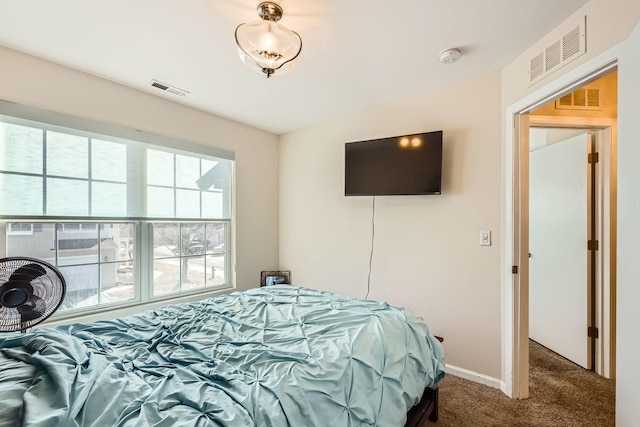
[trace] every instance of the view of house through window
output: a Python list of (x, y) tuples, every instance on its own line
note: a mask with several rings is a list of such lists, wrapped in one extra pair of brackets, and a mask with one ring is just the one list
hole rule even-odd
[[(136, 257), (136, 223), (9, 223), (7, 229), (7, 256), (20, 256), (26, 254), (56, 266), (64, 276), (67, 286), (67, 294), (60, 310), (65, 310), (139, 300), (139, 293), (135, 285)], [(226, 245), (228, 233), (228, 223), (216, 223), (202, 222), (185, 224), (177, 223), (160, 223), (144, 224), (153, 228), (153, 251), (152, 296), (165, 296), (182, 292), (222, 286), (228, 283)], [(9, 230), (31, 230), (31, 233), (17, 233)]]
[(227, 233), (227, 226), (223, 223), (197, 223), (185, 224), (163, 223), (153, 223), (153, 254), (154, 262), (153, 295), (159, 295), (223, 284), (226, 282), (225, 271), (225, 245)]
[(134, 269), (136, 261), (134, 246), (136, 225), (132, 223), (12, 223), (12, 228), (19, 224), (24, 228), (29, 227), (33, 230), (30, 234), (7, 233), (7, 256), (23, 256), (28, 253), (29, 257), (45, 261), (57, 267), (64, 276), (67, 286), (67, 294), (60, 309), (63, 310), (131, 300), (136, 297), (134, 287)]
[(229, 246), (231, 225), (231, 184), (233, 152), (226, 158), (197, 152), (198, 146), (186, 145), (191, 151), (18, 119), (0, 116), (0, 221), (6, 225), (6, 248), (0, 248), (0, 256), (25, 256), (49, 262), (60, 270), (67, 284), (67, 294), (59, 312), (81, 311), (99, 307), (138, 304), (146, 301), (231, 286)]

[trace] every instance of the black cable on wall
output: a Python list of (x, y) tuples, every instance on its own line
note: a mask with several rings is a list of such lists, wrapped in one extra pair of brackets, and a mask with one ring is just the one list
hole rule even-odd
[(371, 247), (369, 263), (369, 267), (367, 285), (367, 292), (365, 297), (365, 301), (367, 299), (370, 291), (370, 286), (372, 267), (372, 261), (374, 250), (375, 226), (375, 206), (376, 196), (373, 196), (372, 207), (372, 216), (371, 220), (372, 226)]

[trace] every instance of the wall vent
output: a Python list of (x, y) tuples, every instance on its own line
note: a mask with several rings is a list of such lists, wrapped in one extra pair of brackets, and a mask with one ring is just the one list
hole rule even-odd
[(600, 90), (596, 88), (584, 89), (586, 88), (581, 88), (564, 96), (556, 100), (555, 105), (556, 109), (587, 110), (601, 110)]
[(585, 46), (584, 43), (581, 39), (581, 28), (578, 26), (572, 30), (562, 38), (563, 54), (563, 62), (569, 59), (580, 52), (581, 45)]
[(530, 65), (530, 76), (536, 80), (544, 74), (544, 53), (541, 53), (531, 60)]
[(533, 85), (561, 67), (586, 53), (586, 16), (584, 16), (579, 23), (562, 37), (552, 43), (540, 53), (536, 55), (530, 60), (529, 79), (529, 86)]
[(562, 60), (561, 57), (561, 45), (559, 40), (545, 50), (545, 55), (544, 53), (545, 61), (545, 72), (548, 72), (560, 64)]
[(188, 91), (169, 85), (153, 79), (149, 84), (149, 86), (174, 95), (184, 97), (189, 93)]

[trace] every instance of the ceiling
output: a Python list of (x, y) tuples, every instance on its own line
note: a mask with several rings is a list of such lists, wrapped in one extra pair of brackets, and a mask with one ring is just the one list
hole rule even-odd
[[(280, 23), (302, 35), (303, 48), (294, 72), (269, 79), (245, 67), (238, 57), (234, 37), (235, 27), (240, 23), (259, 20), (256, 10), (259, 0), (0, 0), (0, 44), (203, 110), (278, 134), (285, 133), (361, 110), (401, 99), (502, 68), (588, 1), (584, 0), (397, 0), (393, 2), (374, 0), (276, 0), (285, 11)], [(450, 47), (460, 48), (464, 54), (457, 63), (445, 65), (439, 62), (439, 52)], [(150, 87), (152, 78), (189, 92), (185, 97), (170, 95)]]

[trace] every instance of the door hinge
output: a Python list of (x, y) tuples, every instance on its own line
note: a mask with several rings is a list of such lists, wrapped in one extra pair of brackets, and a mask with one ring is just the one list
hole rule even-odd
[(598, 240), (589, 240), (588, 243), (588, 250), (592, 250), (595, 251), (599, 250), (599, 245)]
[(596, 327), (590, 326), (592, 327), (588, 327), (588, 337), (593, 338), (599, 338), (599, 331), (597, 327)]
[(589, 153), (588, 156), (588, 163), (590, 164), (597, 163), (599, 160), (599, 153), (597, 152), (593, 153)]
[(512, 265), (512, 274), (517, 274), (518, 272), (518, 266), (514, 265), (513, 267)]

